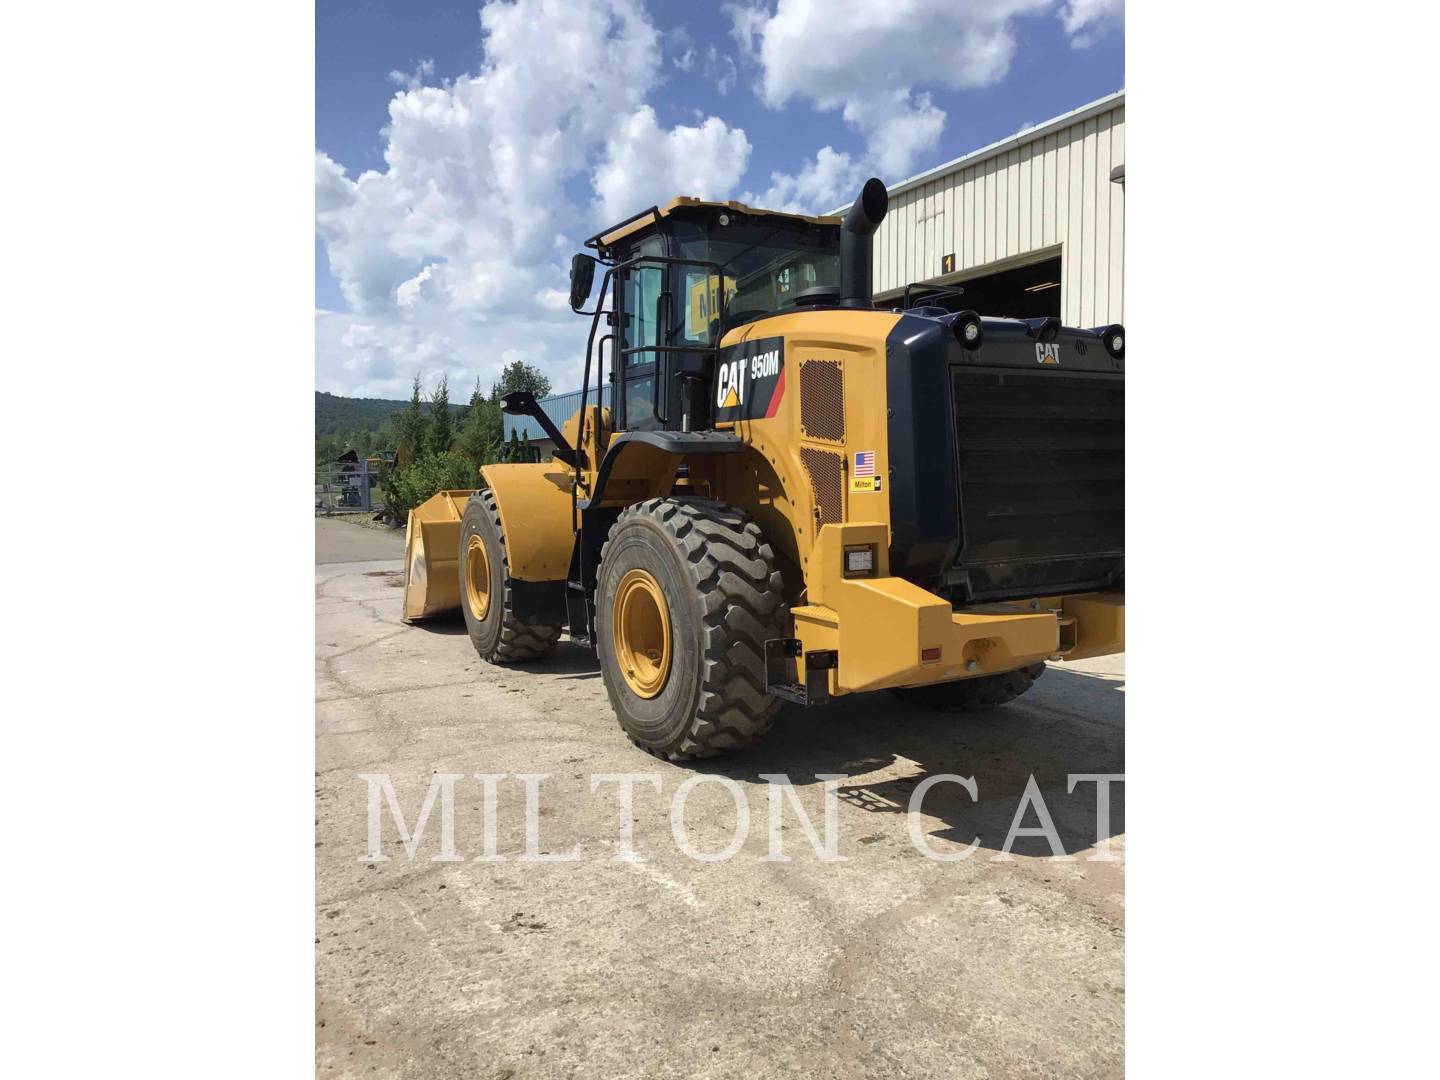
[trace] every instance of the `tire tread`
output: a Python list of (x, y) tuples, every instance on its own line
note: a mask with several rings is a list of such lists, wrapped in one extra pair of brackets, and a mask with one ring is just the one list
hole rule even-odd
[(492, 663), (503, 664), (522, 662), (546, 658), (554, 652), (562, 630), (560, 626), (526, 624), (516, 617), (513, 610), (511, 591), (509, 587), (508, 561), (504, 530), (493, 493), (488, 489), (483, 489), (472, 496), (472, 500), (478, 500), (491, 520), (497, 535), (501, 556), (500, 572), (497, 576), (500, 583), (500, 597), (502, 608), (500, 635), (492, 654), (483, 658)]
[[(756, 524), (740, 510), (719, 501), (690, 497), (654, 498), (628, 507), (617, 517), (616, 528), (629, 518), (647, 517), (672, 538), (701, 601), (703, 643), (699, 705), (678, 744), (668, 748), (647, 747), (627, 734), (638, 747), (669, 761), (703, 758), (746, 747), (767, 733), (782, 702), (765, 691), (764, 643), (767, 637), (782, 637), (786, 611), (782, 577), (775, 565), (775, 554)], [(618, 716), (623, 705), (607, 681), (607, 689)], [(608, 539), (600, 552), (602, 568), (611, 546)]]

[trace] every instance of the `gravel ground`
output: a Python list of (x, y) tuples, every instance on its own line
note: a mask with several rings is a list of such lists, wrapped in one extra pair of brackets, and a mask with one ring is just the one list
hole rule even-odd
[(374, 521), (375, 511), (368, 511), (359, 513), (349, 512), (333, 512), (326, 514), (317, 514), (317, 521), (324, 520), (350, 525), (356, 525), (378, 531), (398, 533), (403, 539), (404, 531), (404, 526), (395, 526), (386, 521)]

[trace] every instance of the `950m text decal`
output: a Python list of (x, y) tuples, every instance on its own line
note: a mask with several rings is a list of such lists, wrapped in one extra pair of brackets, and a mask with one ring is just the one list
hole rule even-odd
[(774, 416), (784, 393), (784, 338), (772, 337), (743, 342), (720, 351), (716, 371), (714, 404), (716, 422), (757, 419)]

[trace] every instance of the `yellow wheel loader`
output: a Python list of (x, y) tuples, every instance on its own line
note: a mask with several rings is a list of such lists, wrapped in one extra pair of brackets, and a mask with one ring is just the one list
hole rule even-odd
[[(928, 302), (877, 309), (872, 298), (872, 240), (889, 204), (885, 186), (872, 178), (843, 218), (798, 216), (682, 197), (645, 211), (590, 239), (571, 264), (571, 308), (590, 319), (580, 407), (561, 428), (527, 392), (507, 396), (505, 411), (533, 418), (557, 448), (548, 463), (487, 465), (479, 492), (443, 492), (413, 512), (408, 531), (405, 617), (422, 618), (459, 605), (479, 655), (493, 663), (544, 660), (562, 635), (595, 651), (620, 726), (639, 747), (674, 761), (745, 747), (765, 732), (783, 701), (812, 706), (839, 695), (887, 689), (939, 707), (963, 710), (997, 707), (1028, 689), (1049, 661), (1088, 657), (1123, 650), (1123, 328), (1067, 329), (1056, 318), (993, 318)], [(597, 304), (586, 312), (597, 267), (603, 271)], [(929, 297), (951, 298), (960, 291), (928, 289)], [(613, 407), (600, 405), (607, 380)]]

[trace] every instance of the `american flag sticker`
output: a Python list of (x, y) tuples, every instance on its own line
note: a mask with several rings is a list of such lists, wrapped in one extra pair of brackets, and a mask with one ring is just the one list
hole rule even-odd
[(873, 477), (875, 473), (875, 451), (856, 451), (854, 457), (853, 477)]

